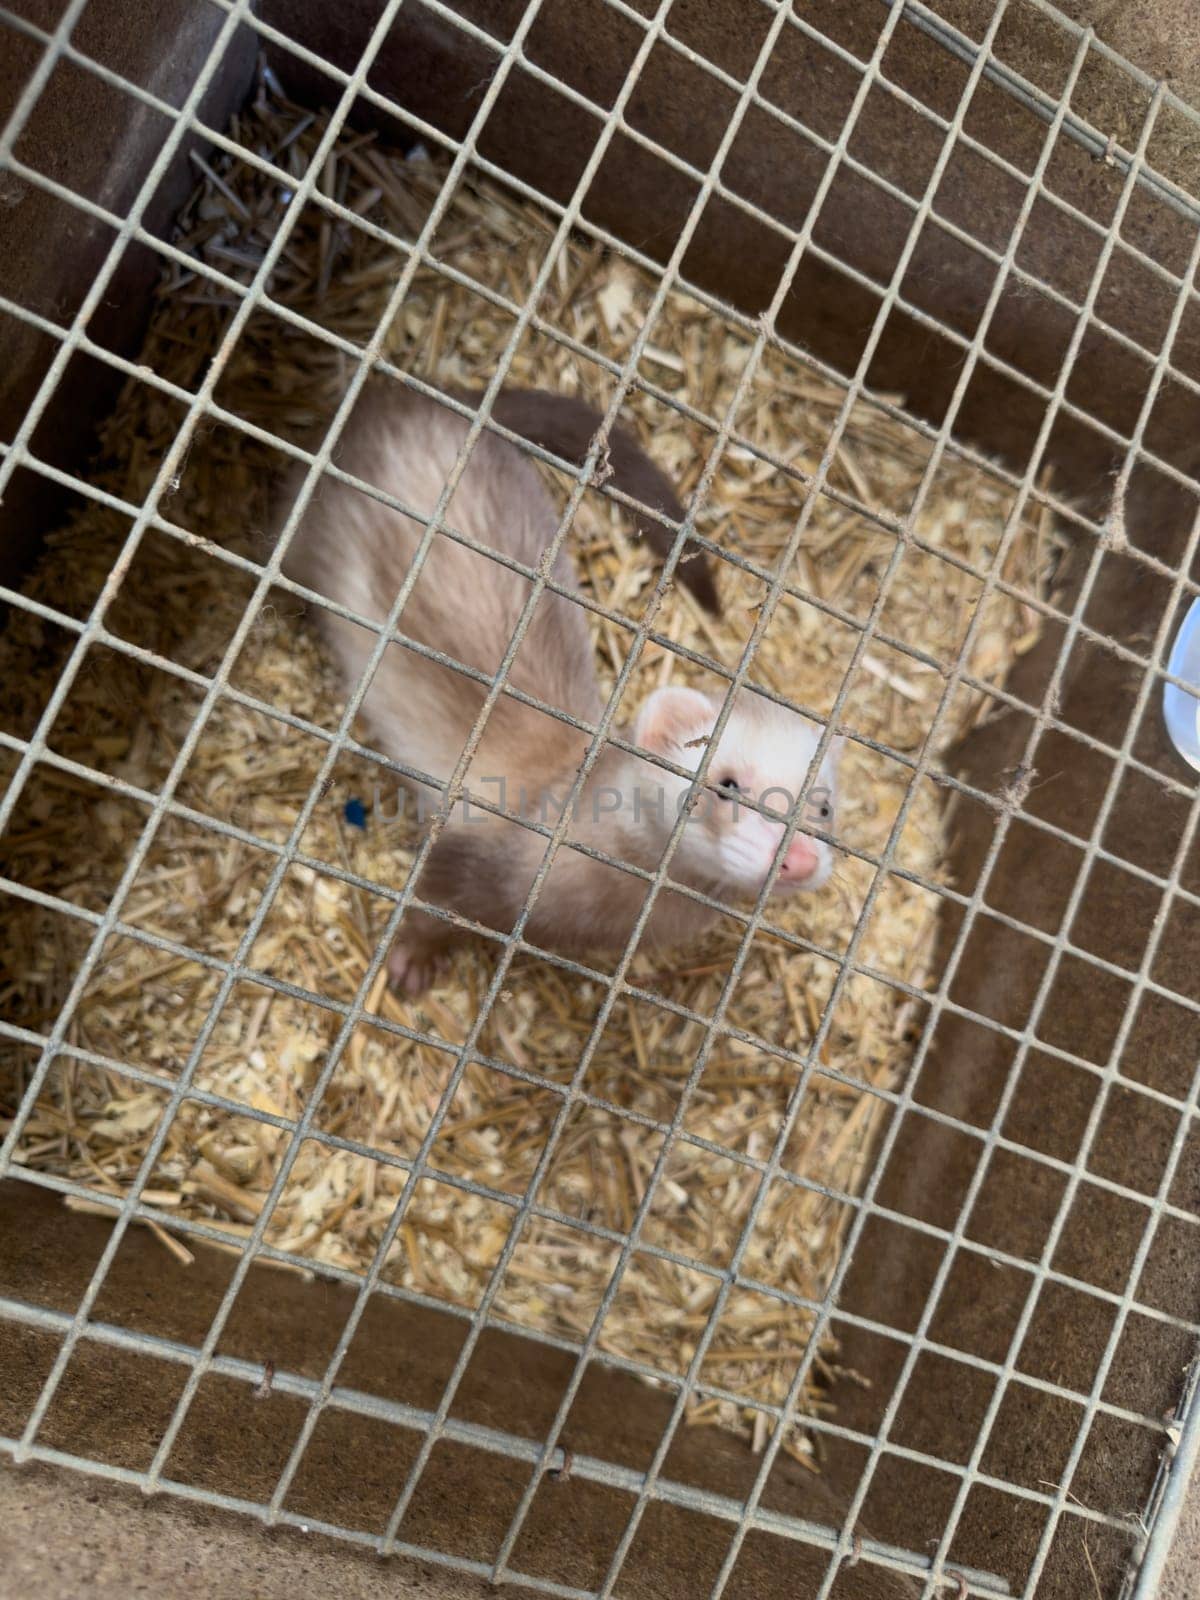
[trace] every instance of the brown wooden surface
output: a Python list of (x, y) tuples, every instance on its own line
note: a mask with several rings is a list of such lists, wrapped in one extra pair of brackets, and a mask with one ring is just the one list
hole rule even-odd
[[(169, 129), (165, 116), (140, 106), (79, 67), (59, 61), (14, 148), (20, 161), (120, 216), (127, 214)], [(61, 326), (70, 326), (113, 242), (111, 228), (6, 172), (0, 176), (0, 295)], [(219, 31), (222, 13), (182, 0), (91, 0), (74, 32), (77, 48), (173, 105), (182, 104)], [(32, 439), (34, 454), (61, 470), (79, 471), (95, 448), (95, 426), (111, 406), (123, 379), (95, 358), (76, 354)], [(13, 583), (37, 553), (41, 540), (72, 503), (65, 492), (27, 469), (17, 469), (0, 504), (0, 583)], [(88, 327), (96, 342), (125, 356), (136, 353), (163, 263), (150, 249), (130, 244)], [(57, 341), (0, 312), (0, 440), (12, 440), (59, 346)], [(226, 51), (200, 114), (211, 126), (223, 127), (246, 95), (255, 59), (253, 42), (243, 29)], [(205, 147), (186, 135), (180, 152), (144, 214), (148, 230), (168, 236), (174, 217), (196, 183), (188, 153)], [(5, 122), (42, 53), (39, 44), (0, 25), (0, 125)], [(61, 0), (17, 0), (14, 10), (45, 30), (53, 30), (64, 7)]]
[[(148, 1467), (187, 1373), (181, 1366), (83, 1343), (38, 1435), (48, 1445), (135, 1470)], [(256, 1401), (250, 1386), (219, 1377), (204, 1380), (166, 1469), (166, 1477), (248, 1499), (269, 1500), (304, 1416), (303, 1402), (281, 1393)], [(418, 1433), (331, 1409), (318, 1426), (288, 1501), (289, 1510), (351, 1528), (381, 1533), (421, 1440)], [(95, 1319), (193, 1345), (200, 1344), (233, 1269), (233, 1257), (201, 1246), (191, 1267), (184, 1267), (141, 1228), (128, 1232), (95, 1308)], [(59, 1311), (74, 1311), (110, 1229), (102, 1219), (66, 1215), (54, 1197), (14, 1181), (0, 1186), (0, 1294)], [(436, 1448), (404, 1525), (405, 1539), (475, 1560), (492, 1560), (529, 1476), (527, 1466), (449, 1442)], [(266, 1268), (250, 1273), (218, 1350), (319, 1379), (353, 1302), (348, 1289)], [(462, 1319), (377, 1298), (357, 1332), (338, 1382), (430, 1410), (436, 1406), (465, 1334)], [(585, 1588), (599, 1585), (633, 1503), (631, 1495), (574, 1478), (541, 1487), (513, 1556), (516, 1569)], [(450, 1415), (535, 1440), (544, 1437), (572, 1368), (571, 1357), (528, 1340), (490, 1331), (475, 1351)], [(693, 1600), (721, 1564), (733, 1525), (667, 1506), (651, 1506), (633, 1548), (620, 1593), (649, 1600)], [(570, 1448), (640, 1470), (648, 1464), (669, 1420), (671, 1397), (630, 1377), (591, 1368), (564, 1433)], [(819, 1581), (826, 1557), (810, 1548), (778, 1537), (757, 1534), (748, 1541), (729, 1592), (740, 1600), (790, 1600)], [(749, 1491), (757, 1463), (737, 1439), (712, 1429), (682, 1429), (665, 1468), (672, 1479), (732, 1496)], [(0, 1321), (0, 1433), (20, 1432), (53, 1358), (56, 1341), (51, 1335)], [(772, 1508), (831, 1525), (844, 1511), (827, 1482), (782, 1456), (767, 1498)], [(900, 1600), (917, 1592), (909, 1582), (863, 1560), (839, 1582), (839, 1600)]]

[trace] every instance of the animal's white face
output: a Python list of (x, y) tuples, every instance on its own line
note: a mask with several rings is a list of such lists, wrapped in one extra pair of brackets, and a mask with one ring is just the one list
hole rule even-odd
[[(763, 886), (794, 808), (800, 807), (799, 823), (771, 889), (776, 896), (820, 888), (832, 874), (835, 854), (829, 843), (804, 830), (811, 828), (834, 833), (836, 814), (836, 772), (842, 740), (832, 741), (819, 770), (809, 782), (808, 771), (821, 731), (818, 725), (761, 697), (743, 692), (736, 701), (708, 768), (706, 783), (672, 862), (673, 875), (698, 886), (716, 881), (742, 896), (756, 896)], [(691, 689), (667, 688), (653, 693), (642, 707), (633, 730), (636, 744), (690, 770), (697, 770), (720, 709), (710, 698)], [(654, 776), (666, 791), (670, 818), (688, 790), (685, 781), (659, 769)]]

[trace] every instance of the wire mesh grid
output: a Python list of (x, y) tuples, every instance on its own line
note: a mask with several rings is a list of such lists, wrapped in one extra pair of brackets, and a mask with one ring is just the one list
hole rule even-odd
[[(1060, 415), (1085, 422), (1121, 452), (1115, 509), (1136, 464), (1145, 464), (1194, 492), (1191, 480), (1146, 444), (1155, 399), (1168, 378), (1194, 394), (1198, 386), (1171, 361), (1177, 334), (1195, 294), (1199, 230), (1185, 271), (1177, 276), (1120, 232), (1132, 196), (1147, 186), (1195, 227), (1200, 207), (1146, 161), (1161, 109), (1193, 114), (1164, 87), (1120, 65), (1150, 95), (1132, 149), (1118, 148), (1071, 109), (1071, 93), (1090, 54), (1105, 47), (1037, 0), (1030, 1), (1076, 40), (1069, 80), (1057, 101), (1025, 82), (993, 54), (1009, 0), (997, 0), (985, 34), (977, 42), (919, 3), (888, 4), (873, 54), (865, 61), (779, 4), (753, 67), (743, 81), (730, 77), (671, 35), (671, 0), (647, 18), (617, 0), (606, 1), (640, 30), (641, 42), (612, 108), (597, 107), (532, 61), (525, 48), (542, 0), (531, 0), (505, 44), (434, 0), (426, 8), (494, 53), (495, 68), (465, 139), (452, 141), (367, 83), (403, 0), (389, 0), (352, 72), (313, 58), (341, 87), (336, 106), (287, 216), (249, 286), (149, 233), (143, 220), (148, 203), (190, 132), (241, 159), (271, 165), (216, 129), (205, 128), (197, 112), (235, 33), (242, 27), (303, 58), (308, 52), (255, 15), (248, 0), (213, 0), (225, 20), (181, 107), (173, 107), (86, 56), (71, 41), (87, 0), (73, 0), (51, 33), (5, 10), (0, 21), (34, 41), (43, 53), (0, 139), (0, 161), (13, 175), (108, 223), (114, 236), (90, 291), (68, 327), (7, 300), (0, 308), (55, 340), (58, 347), (20, 429), (1, 453), (0, 490), (18, 467), (124, 512), (132, 525), (92, 614), (82, 621), (11, 590), (0, 597), (69, 630), (74, 648), (35, 733), (0, 740), (18, 758), (0, 807), (1, 831), (12, 817), (27, 780), (43, 762), (140, 802), (146, 809), (126, 871), (104, 912), (89, 911), (6, 878), (7, 893), (90, 924), (95, 932), (56, 1021), (46, 1035), (0, 1021), (0, 1033), (41, 1053), (0, 1153), (0, 1172), (63, 1193), (88, 1193), (70, 1180), (13, 1163), (21, 1133), (53, 1064), (62, 1057), (93, 1065), (169, 1091), (133, 1183), (111, 1203), (114, 1225), (73, 1314), (0, 1299), (0, 1317), (52, 1332), (61, 1341), (51, 1369), (20, 1436), (2, 1441), (17, 1459), (54, 1461), (286, 1523), (314, 1524), (288, 1508), (287, 1497), (322, 1413), (332, 1407), (415, 1431), (421, 1440), (402, 1491), (380, 1537), (331, 1524), (324, 1529), (387, 1553), (401, 1551), (552, 1594), (608, 1596), (618, 1591), (644, 1511), (656, 1501), (700, 1511), (730, 1525), (728, 1550), (709, 1592), (724, 1593), (749, 1532), (780, 1535), (828, 1553), (817, 1600), (826, 1600), (845, 1561), (865, 1559), (917, 1578), (926, 1597), (958, 1584), (961, 1593), (1005, 1593), (995, 1576), (951, 1561), (951, 1548), (971, 1490), (980, 1484), (1044, 1510), (1043, 1529), (1022, 1590), (1035, 1594), (1061, 1519), (1128, 1530), (1127, 1519), (1075, 1503), (1070, 1480), (1096, 1416), (1112, 1416), (1180, 1444), (1175, 1471), (1163, 1473), (1162, 1504), (1172, 1510), (1198, 1441), (1194, 1414), (1176, 1442), (1170, 1424), (1103, 1398), (1123, 1327), (1132, 1312), (1194, 1338), (1200, 1326), (1139, 1298), (1140, 1276), (1164, 1217), (1194, 1227), (1195, 1217), (1170, 1199), (1200, 1081), (1183, 1096), (1137, 1087), (1175, 1117), (1175, 1131), (1156, 1194), (1141, 1192), (1089, 1170), (1090, 1154), (1142, 994), (1159, 994), (1190, 1013), (1200, 1004), (1150, 975), (1172, 904), (1200, 902), (1179, 880), (1200, 816), (1195, 790), (1140, 760), (1133, 749), (1140, 714), (1165, 680), (1161, 659), (1179, 600), (1198, 593), (1189, 575), (1200, 539), (1197, 523), (1176, 566), (1129, 547), (1128, 556), (1170, 584), (1171, 599), (1150, 648), (1140, 655), (1085, 619), (1105, 554), (1123, 541), (1113, 518), (1097, 523), (1037, 483), (1052, 431)], [(735, 443), (771, 461), (735, 428), (739, 405), (765, 348), (783, 344), (797, 361), (834, 378), (844, 400), (830, 428), (828, 452), (807, 483), (801, 509), (775, 569), (757, 569), (768, 594), (733, 672), (705, 660), (728, 684), (717, 736), (782, 595), (797, 594), (854, 628), (859, 637), (812, 764), (814, 774), (872, 640), (933, 664), (880, 626), (889, 585), (907, 549), (923, 545), (913, 527), (942, 458), (949, 451), (1004, 479), (1015, 499), (991, 567), (974, 572), (985, 594), (1012, 588), (1002, 575), (1005, 555), (1027, 503), (1044, 503), (1076, 531), (1089, 553), (1070, 609), (1021, 594), (1064, 631), (1055, 673), (1040, 705), (1005, 690), (987, 691), (1030, 717), (1023, 771), (1048, 731), (1066, 733), (1112, 760), (1068, 902), (1054, 934), (984, 904), (991, 876), (1015, 818), (1049, 835), (1080, 841), (1026, 809), (1019, 786), (997, 798), (916, 758), (879, 745), (912, 774), (963, 794), (994, 812), (993, 841), (971, 894), (925, 881), (894, 859), (908, 798), (881, 853), (857, 852), (875, 871), (845, 952), (821, 951), (839, 970), (813, 1039), (803, 1050), (746, 1034), (724, 1018), (755, 934), (771, 934), (806, 950), (812, 943), (776, 926), (766, 917), (769, 882), (749, 912), (720, 999), (711, 1015), (646, 992), (630, 977), (629, 962), (661, 888), (687, 818), (681, 814), (661, 864), (646, 874), (647, 901), (615, 975), (538, 949), (523, 937), (532, 907), (567, 833), (569, 803), (557, 824), (532, 824), (547, 846), (527, 904), (510, 935), (464, 924), (501, 946), (474, 1024), (463, 1044), (378, 1018), (378, 1026), (454, 1057), (449, 1079), (419, 1149), (410, 1160), (323, 1131), (315, 1121), (322, 1096), (357, 1025), (388, 948), (408, 908), (464, 923), (412, 891), (445, 817), (436, 817), (403, 889), (389, 889), (301, 850), (301, 840), (341, 753), (366, 754), (350, 732), (389, 639), (405, 639), (404, 609), (432, 541), (438, 533), (472, 544), (443, 520), (476, 439), (485, 428), (521, 337), (529, 328), (570, 345), (569, 336), (539, 316), (539, 301), (560, 249), (575, 229), (648, 267), (657, 281), (656, 299), (624, 363), (610, 362), (613, 397), (539, 569), (522, 568), (530, 596), (444, 798), (458, 794), (473, 751), (501, 694), (527, 701), (545, 714), (573, 720), (516, 689), (506, 678), (586, 487), (597, 479), (606, 439), (626, 393), (640, 388), (678, 407), (639, 372), (654, 317), (672, 286), (682, 285), (752, 339), (751, 355), (724, 416), (702, 418), (713, 434), (710, 453), (653, 601), (637, 623), (590, 600), (630, 641), (621, 673), (590, 740), (571, 800), (581, 792), (605, 742), (631, 749), (613, 731), (623, 692), (647, 643), (678, 649), (655, 626), (658, 606), (688, 548), (755, 568), (697, 533), (696, 516), (726, 450)], [(514, 321), (507, 345), (478, 407), (465, 407), (467, 442), (430, 518), (346, 473), (332, 462), (344, 424), (370, 371), (426, 388), (385, 359), (383, 335), (431, 244), (460, 178), (468, 169), (521, 185), (481, 155), (478, 140), (514, 66), (589, 106), (602, 130), (572, 197), (564, 206), (526, 191), (558, 220), (540, 273), (524, 303), (503, 302)], [(405, 1185), (366, 1276), (317, 1267), (354, 1289), (353, 1307), (320, 1381), (281, 1371), (272, 1376), (278, 1391), (295, 1395), (308, 1409), (274, 1493), (261, 1503), (172, 1480), (167, 1466), (202, 1380), (211, 1373), (259, 1384), (263, 1367), (217, 1352), (241, 1285), (256, 1259), (294, 1259), (264, 1238), (303, 1141), (314, 1140), (398, 1167)], [(542, 1579), (511, 1563), (526, 1518), (545, 1475), (567, 1463), (563, 1428), (587, 1369), (595, 1363), (663, 1380), (662, 1374), (598, 1348), (598, 1336), (634, 1251), (657, 1252), (712, 1277), (719, 1284), (686, 1374), (668, 1381), (675, 1392), (668, 1426), (644, 1470), (575, 1455), (570, 1470), (578, 1477), (620, 1488), (632, 1495), (631, 1511), (602, 1583), (592, 1591)], [(419, 552), (385, 623), (342, 612), (373, 634), (372, 660), (331, 733), (228, 682), (254, 617), (272, 587), (327, 606), (279, 566), (323, 475), (346, 483), (425, 524)], [(95, 1307), (125, 1231), (133, 1220), (152, 1220), (185, 1235), (218, 1237), (200, 1221), (170, 1217), (144, 1196), (172, 1118), (188, 1097), (278, 1127), (287, 1139), (283, 1159), (206, 1336), (196, 1348), (93, 1320)], [(322, 161), (359, 100), (386, 111), (453, 157), (440, 194), (415, 244), (388, 237), (405, 262), (374, 336), (359, 348), (282, 305), (269, 292), (271, 274), (301, 208), (310, 201), (335, 218), (346, 211), (319, 191)], [(602, 987), (605, 995), (528, 1186), (521, 1197), (437, 1170), (431, 1157), (455, 1090), (470, 1062), (547, 1088), (545, 1078), (486, 1055), (479, 1039), (515, 954), (530, 952)], [(573, 1104), (615, 1109), (585, 1088), (587, 1063), (621, 997), (642, 998), (703, 1027), (703, 1037), (633, 1224), (624, 1232), (565, 1217), (537, 1200)], [(450, 1415), (479, 1337), (502, 1325), (492, 1306), (506, 1267), (533, 1217), (604, 1235), (617, 1250), (616, 1264), (586, 1340), (558, 1341), (575, 1365), (550, 1428), (539, 1444)], [(683, 1125), (715, 1041), (736, 1037), (792, 1065), (798, 1073), (776, 1142), (768, 1157), (711, 1146), (714, 1154), (756, 1170), (764, 1178), (725, 1267), (680, 1257), (640, 1236), (674, 1140), (709, 1146)], [(841, 990), (854, 974), (864, 973), (929, 1004), (909, 1081), (901, 1089), (867, 1088), (895, 1111), (862, 1194), (852, 1195), (791, 1172), (782, 1164), (788, 1137), (815, 1071)], [(814, 1319), (787, 1398), (779, 1406), (755, 1402), (773, 1429), (746, 1497), (722, 1496), (675, 1480), (664, 1470), (692, 1396), (718, 1393), (700, 1372), (723, 1306), (741, 1285), (809, 1312)], [(902, 1368), (876, 1435), (859, 1435), (832, 1418), (812, 1418), (812, 1429), (862, 1445), (867, 1455), (857, 1489), (840, 1528), (785, 1515), (762, 1504), (763, 1491), (824, 1333), (836, 1325), (859, 1327), (899, 1344)], [(811, 35), (858, 74), (858, 87), (836, 142), (791, 123), (827, 160), (807, 222), (791, 231), (722, 183), (722, 166), (751, 106), (787, 121), (759, 84), (772, 50), (786, 28)], [(997, 1477), (984, 1468), (986, 1448), (1016, 1373), (1019, 1350), (1045, 1284), (1060, 1283), (1107, 1303), (1114, 1312), (1089, 1392), (1022, 1373), (1021, 1381), (1079, 1407), (1079, 1424), (1059, 1485), (1034, 1488)], [(190, 682), (203, 696), (190, 733), (154, 792), (60, 756), (46, 741), (88, 651), (97, 642)], [(169, 116), (170, 130), (134, 201), (123, 217), (49, 179), (14, 153), (28, 120), (60, 59), (101, 76), (109, 85)], [(186, 407), (153, 486), (141, 506), (61, 471), (34, 454), (35, 427), (77, 352), (160, 389)], [(207, 1019), (173, 1080), (76, 1045), (69, 1024), (107, 939), (113, 932), (192, 960), (220, 977)], [(262, 898), (232, 960), (221, 960), (122, 920), (125, 899), (157, 831), (168, 815), (266, 851), (275, 862)], [(302, 728), (325, 747), (320, 770), (290, 835), (282, 844), (197, 812), (175, 796), (213, 706), (224, 696)], [(197, 423), (214, 418), (285, 451), (306, 467), (300, 492), (270, 560), (259, 565), (191, 535), (164, 515), (161, 506)], [(255, 588), (219, 668), (209, 679), (110, 632), (107, 619), (147, 529), (185, 543), (251, 576)], [(220, 348), (196, 394), (108, 351), (87, 331), (123, 254), (132, 243), (218, 284), (238, 302)], [(223, 1099), (193, 1083), (204, 1049), (238, 979), (294, 995), (341, 1018), (305, 1112), (295, 1121)], [(39, 1430), (81, 1340), (167, 1359), (187, 1372), (151, 1465), (144, 1473), (74, 1456), (39, 1442)], [(383, 934), (356, 995), (346, 1004), (274, 979), (250, 962), (254, 941), (292, 863), (316, 867), (383, 897), (391, 904)], [(354, 368), (323, 444), (311, 454), (223, 410), (214, 390), (250, 315), (260, 306), (342, 350)], [(382, 1281), (380, 1272), (424, 1176), (490, 1198), (513, 1215), (504, 1249), (479, 1304), (469, 1312)], [(485, 1564), (404, 1537), (405, 1516), (438, 1441), (444, 1438), (509, 1458), (529, 1469), (525, 1489), (493, 1560)], [(466, 1336), (439, 1401), (427, 1409), (339, 1385), (339, 1372), (372, 1295), (429, 1303), (466, 1321)], [(742, 1268), (769, 1179), (825, 1192), (854, 1213), (839, 1266), (820, 1301), (756, 1281)], [(613, 138), (639, 141), (696, 182), (696, 198), (664, 266), (598, 227), (583, 215), (587, 190)], [(785, 235), (790, 253), (770, 307), (750, 320), (687, 281), (682, 267), (705, 205), (716, 194)], [(701, 172), (641, 133), (625, 117), (649, 54), (658, 45), (682, 52), (737, 99), (710, 167)], [(818, 496), (835, 496), (894, 537), (877, 597), (865, 621), (798, 589), (788, 578)], [(906, 876), (962, 913), (951, 951), (932, 996), (856, 959), (872, 908), (889, 874)], [(848, 380), (787, 343), (775, 325), (801, 260), (809, 255), (878, 293), (879, 308), (856, 370)], [(896, 415), (932, 444), (919, 489), (902, 519), (863, 504), (827, 480), (836, 443), (859, 402)], [(952, 1227), (891, 1211), (877, 1195), (904, 1114), (925, 1116), (979, 1145), (978, 1165)], [(905, 1331), (848, 1312), (838, 1303), (870, 1218), (886, 1218), (925, 1235), (941, 1252), (917, 1328)], [(966, 1461), (930, 1457), (889, 1437), (920, 1356), (930, 1351), (994, 1377), (992, 1397)], [(914, 1100), (912, 1089), (942, 1015), (960, 1015), (1013, 1045), (1007, 1081), (986, 1129)], [(965, 1232), (972, 1205), (998, 1152), (1021, 1153), (1064, 1178), (1057, 1218), (1036, 1262), (980, 1244)], [(988, 1361), (939, 1341), (932, 1331), (939, 1295), (962, 1255), (1002, 1260), (1029, 1280), (1021, 1311), (1002, 1361)], [(1046, 966), (1023, 1027), (1006, 1026), (953, 1000), (949, 993), (961, 956), (980, 915), (1012, 928), (1047, 950)], [(889, 316), (897, 308), (957, 344), (963, 359), (949, 405), (938, 428), (872, 393), (866, 379)], [(813, 238), (816, 219), (840, 169), (852, 169), (901, 202), (912, 215), (906, 245), (883, 285), (858, 272)], [(1082, 1069), (1099, 1081), (1098, 1093), (1072, 1161), (1030, 1150), (1001, 1131), (1024, 1062), (1032, 1050)], [(949, 1472), (958, 1483), (938, 1545), (932, 1553), (894, 1547), (855, 1534), (875, 1474), (889, 1453)], [(908, 302), (901, 290), (921, 229), (931, 222), (960, 237), (998, 269), (978, 326), (968, 339)], [(1107, 1291), (1051, 1265), (1084, 1176), (1145, 1212), (1141, 1240), (1122, 1289)], [(1130, 984), (1129, 1004), (1103, 1067), (1037, 1037), (1062, 961), (1073, 957)], [(1023, 474), (1007, 473), (953, 436), (972, 375), (981, 364), (1013, 380), (1046, 404), (1043, 424)], [(1136, 970), (1103, 959), (1071, 940), (1072, 925), (1096, 863), (1115, 863), (1159, 894), (1159, 910)], [(853, 155), (850, 144), (865, 103), (874, 90), (892, 95), (939, 129), (941, 153), (916, 201)], [(1011, 279), (1058, 301), (1075, 319), (1055, 383), (1047, 387), (1003, 361), (984, 346), (1001, 291)], [(1057, 706), (1072, 644), (1084, 638), (1141, 673), (1134, 713), (1118, 746), (1062, 721)], [(936, 216), (935, 197), (953, 151), (965, 146), (1021, 183), (1023, 200), (1009, 243), (1002, 252)], [(1170, 870), (1165, 874), (1126, 861), (1102, 843), (1123, 776), (1134, 771), (1189, 802)], [(1078, 350), (1091, 328), (1136, 351), (1151, 369), (1138, 419), (1128, 437), (1066, 395)], [(1099, 238), (1099, 249), (1081, 305), (1016, 261), (1029, 216), (1040, 201), (1070, 214)], [(1157, 356), (1106, 322), (1096, 309), (1108, 262), (1119, 248), (1167, 283), (1175, 296), (1170, 322)], [(916, 25), (970, 67), (953, 116), (942, 118), (907, 93), (883, 69), (898, 27)], [(970, 136), (963, 124), (976, 86), (986, 78), (1016, 96), (1047, 125), (1033, 173), (1025, 173)], [(1044, 183), (1056, 140), (1064, 136), (1111, 160), (1124, 177), (1111, 223), (1102, 227)], [(1170, 1516), (1150, 1533), (1138, 1592), (1150, 1595), (1159, 1573)], [(973, 681), (966, 664), (982, 607), (947, 678), (935, 725), (957, 688)], [(792, 816), (774, 860), (777, 869), (801, 818)]]

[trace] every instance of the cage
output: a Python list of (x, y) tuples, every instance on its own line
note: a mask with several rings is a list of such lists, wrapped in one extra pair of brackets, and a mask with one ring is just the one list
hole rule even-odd
[[(394, 1559), (372, 1582), (480, 1583), (565, 1596), (1154, 1596), (1167, 1568), (1195, 1456), (1197, 927), (1196, 782), (1161, 720), (1171, 644), (1196, 596), (1197, 150), (1186, 20), (1024, 0), (456, 0), (355, 0), (333, 15), (306, 0), (175, 0), (150, 17), (108, 0), (5, 7), (0, 503), (2, 859), (0, 1438), (15, 1463), (56, 1465)], [(535, 459), (561, 514), (552, 547), (572, 552), (607, 702), (585, 768), (654, 684), (751, 685), (846, 737), (838, 888), (806, 902), (734, 904), (691, 954), (625, 948), (611, 967), (542, 950), (516, 930), (470, 947), (426, 997), (390, 993), (385, 964), (431, 836), (379, 802), (398, 772), (355, 720), (368, 685), (341, 682), (301, 613), (326, 601), (283, 574), (284, 550), (322, 482), (381, 496), (345, 470), (338, 446), (368, 375), (417, 392), (464, 386), (465, 448), (496, 434)], [(608, 446), (618, 419), (685, 491), (661, 571), (630, 533), (649, 507), (611, 481)], [(499, 425), (491, 408), (513, 383), (588, 398), (601, 420), (574, 464)], [(681, 589), (700, 552), (716, 572), (725, 612), (713, 621)], [(298, 469), (304, 486), (278, 531), (278, 483)], [(563, 821), (542, 824), (547, 862), (569, 846)], [(450, 537), (448, 481), (424, 538)], [(373, 650), (404, 631), (403, 588)], [(534, 604), (555, 585), (549, 564), (527, 572)], [(668, 881), (672, 848), (645, 880), (650, 901)], [(512, 691), (505, 665), (486, 686), (487, 708)]]

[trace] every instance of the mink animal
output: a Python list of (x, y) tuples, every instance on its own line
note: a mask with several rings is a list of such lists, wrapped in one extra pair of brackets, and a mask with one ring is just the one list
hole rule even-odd
[[(484, 682), (394, 639), (385, 649), (361, 707), (375, 745), (396, 763), (425, 775), (427, 795), (452, 777), (531, 591), (531, 580), (438, 529), (400, 615), (395, 632), (484, 676)], [(464, 778), (464, 798), (451, 809), (414, 885), (418, 897), (502, 934), (513, 930), (544, 855), (547, 838), (524, 823), (554, 824), (586, 754), (589, 734), (503, 692), (495, 701)], [(839, 739), (802, 796), (821, 728), (798, 713), (744, 687), (738, 691), (699, 796), (668, 866), (668, 879), (724, 902), (758, 895), (783, 837), (785, 813), (803, 798), (805, 819), (827, 834), (833, 827)], [(522, 936), (536, 946), (575, 956), (624, 950), (648, 893), (645, 879), (569, 846), (576, 843), (648, 872), (657, 868), (690, 783), (650, 761), (605, 743), (574, 806), (566, 835), (534, 903)], [(359, 615), (383, 623), (408, 575), (425, 526), (338, 480), (325, 478), (304, 513), (282, 564), (289, 577)], [(429, 518), (467, 436), (469, 421), (438, 401), (401, 385), (372, 379), (363, 390), (343, 433), (337, 465)], [(529, 459), (515, 444), (486, 429), (478, 436), (446, 509), (444, 525), (529, 569), (539, 568), (560, 517)], [(550, 572), (561, 593), (544, 588), (506, 677), (513, 689), (593, 726), (603, 710), (592, 641), (564, 543)], [(719, 702), (690, 687), (662, 687), (646, 697), (624, 738), (689, 773), (696, 772), (720, 710)], [(501, 390), (491, 408), (498, 424), (567, 460), (583, 463), (602, 419), (590, 406), (548, 392)], [(450, 922), (411, 907), (404, 917), (388, 964), (395, 985), (414, 995), (424, 991), (463, 932)], [(669, 482), (626, 430), (614, 427), (608, 437), (608, 482), (678, 524), (685, 515)], [(656, 897), (641, 943), (668, 948), (701, 931), (718, 913), (665, 884)], [(831, 874), (834, 853), (826, 840), (796, 830), (776, 876), (775, 894), (819, 888)], [(348, 689), (359, 682), (379, 635), (322, 607), (317, 616)], [(699, 554), (679, 567), (680, 579), (711, 612), (720, 607), (707, 561)], [(665, 523), (641, 516), (647, 542), (662, 555), (675, 537)], [(472, 795), (505, 812), (500, 817), (471, 803)]]

